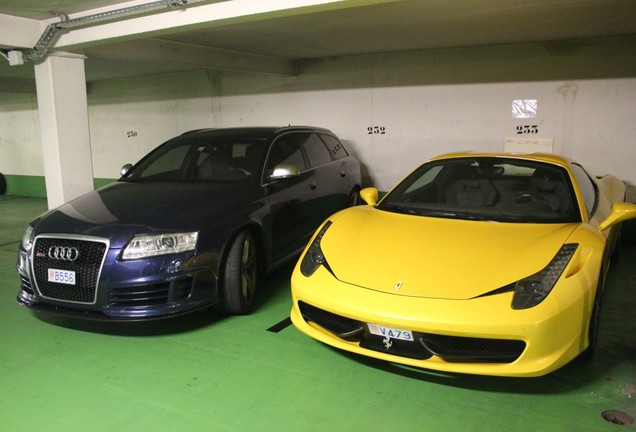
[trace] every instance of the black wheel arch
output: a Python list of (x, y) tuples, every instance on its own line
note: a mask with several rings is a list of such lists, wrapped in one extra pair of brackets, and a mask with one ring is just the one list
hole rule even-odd
[(605, 251), (603, 258), (595, 291), (588, 324), (584, 331), (589, 344), (587, 348), (582, 352), (581, 357), (585, 360), (590, 360), (597, 349), (600, 323), (600, 316), (602, 308), (602, 304), (605, 288), (605, 284), (607, 273), (607, 269), (603, 263), (604, 263), (606, 259), (607, 251)]

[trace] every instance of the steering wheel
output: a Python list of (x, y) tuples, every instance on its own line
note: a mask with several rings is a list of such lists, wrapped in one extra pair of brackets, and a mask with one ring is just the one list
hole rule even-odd
[(551, 208), (549, 201), (543, 196), (537, 193), (529, 192), (524, 192), (516, 195), (512, 198), (512, 203), (515, 205), (526, 205), (534, 202), (542, 204), (549, 208)]

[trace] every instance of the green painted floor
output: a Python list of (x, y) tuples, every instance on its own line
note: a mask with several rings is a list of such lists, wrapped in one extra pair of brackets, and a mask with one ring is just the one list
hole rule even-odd
[(45, 199), (0, 196), (0, 432), (55, 431), (305, 431), (571, 431), (635, 431), (636, 423), (620, 425), (604, 420), (602, 413), (612, 409), (636, 419), (636, 236), (624, 245), (622, 260), (610, 271), (602, 316), (601, 339), (597, 354), (590, 363), (578, 360), (545, 378), (513, 379), (439, 374), (397, 366), (339, 352), (306, 337), (290, 325), (276, 333), (267, 330), (287, 317), (291, 306), (288, 281), (291, 265), (268, 276), (263, 285), (263, 304), (250, 316), (220, 319), (209, 312), (161, 322), (110, 324), (55, 319), (37, 315), (15, 304), (19, 281), (15, 269), (16, 251), (26, 222), (46, 209)]

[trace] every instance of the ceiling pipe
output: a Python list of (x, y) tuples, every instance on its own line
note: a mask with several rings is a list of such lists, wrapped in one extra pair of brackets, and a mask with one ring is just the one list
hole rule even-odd
[(19, 50), (1, 50), (0, 54), (9, 61), (10, 65), (17, 65), (38, 60), (46, 55), (48, 49), (54, 41), (56, 37), (60, 32), (77, 28), (95, 25), (114, 20), (151, 13), (165, 8), (174, 9), (180, 8), (195, 3), (201, 2), (206, 0), (159, 0), (150, 3), (89, 15), (79, 18), (69, 19), (67, 15), (62, 12), (52, 12), (63, 20), (60, 22), (49, 24), (33, 49)]

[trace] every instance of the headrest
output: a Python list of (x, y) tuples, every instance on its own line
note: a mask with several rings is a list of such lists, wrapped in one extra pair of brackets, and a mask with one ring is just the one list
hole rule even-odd
[(533, 174), (531, 180), (531, 184), (535, 186), (538, 189), (544, 191), (551, 191), (555, 189), (558, 183), (558, 182), (554, 180), (553, 176), (548, 172), (540, 170), (536, 170)]

